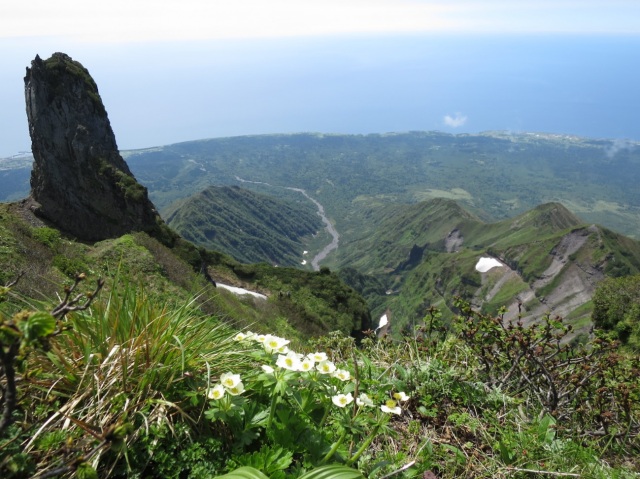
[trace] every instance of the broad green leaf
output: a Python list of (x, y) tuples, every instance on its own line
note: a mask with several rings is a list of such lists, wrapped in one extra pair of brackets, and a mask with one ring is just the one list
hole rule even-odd
[(87, 462), (82, 462), (84, 463), (79, 464), (76, 470), (76, 477), (79, 479), (98, 479), (98, 475), (96, 470)]
[(47, 336), (55, 331), (56, 323), (56, 319), (49, 313), (43, 311), (39, 311), (30, 315), (24, 324), (23, 327), (24, 334), (27, 341), (32, 341)]
[(556, 422), (554, 418), (548, 414), (543, 417), (538, 426), (538, 437), (541, 442), (548, 445), (552, 443), (555, 438), (555, 426)]
[(319, 467), (302, 475), (299, 479), (364, 479), (364, 477), (360, 471), (356, 469), (341, 465), (328, 465)]
[(265, 426), (267, 422), (267, 419), (269, 415), (269, 411), (270, 410), (266, 409), (257, 413), (252, 417), (250, 422), (251, 426), (255, 427), (258, 426)]
[(268, 477), (258, 470), (251, 467), (245, 466), (237, 469), (227, 474), (221, 476), (217, 476), (213, 479), (269, 479)]
[(514, 453), (508, 446), (505, 442), (501, 441), (499, 441), (500, 456), (504, 463), (508, 465), (512, 463), (514, 458)]

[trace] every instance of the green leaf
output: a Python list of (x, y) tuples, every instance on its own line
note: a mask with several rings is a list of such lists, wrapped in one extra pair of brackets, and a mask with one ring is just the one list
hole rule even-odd
[(302, 475), (299, 479), (364, 479), (364, 477), (360, 471), (356, 469), (341, 465), (328, 465), (319, 467)]
[(556, 422), (554, 418), (548, 414), (543, 417), (538, 426), (538, 436), (539, 440), (544, 444), (551, 444), (555, 438), (555, 426)]
[(55, 331), (56, 323), (56, 319), (49, 313), (43, 311), (39, 311), (32, 314), (22, 326), (26, 341), (31, 341), (48, 336)]
[(514, 458), (515, 454), (509, 447), (507, 443), (506, 443), (501, 440), (499, 443), (500, 455), (503, 462), (508, 465), (513, 463)]
[(269, 411), (270, 410), (266, 409), (257, 413), (251, 418), (250, 425), (253, 427), (266, 426), (268, 415), (269, 417)]
[(82, 462), (84, 463), (79, 464), (76, 470), (76, 479), (98, 479), (98, 475), (96, 470), (87, 462)]
[(10, 340), (7, 338), (15, 338), (13, 339), (20, 337), (21, 335), (18, 331), (12, 328), (5, 326), (1, 326), (0, 329), (0, 334), (6, 335), (7, 340)]
[(245, 466), (246, 467), (241, 467), (227, 474), (221, 476), (217, 476), (213, 479), (269, 479), (268, 477), (258, 470), (254, 468)]

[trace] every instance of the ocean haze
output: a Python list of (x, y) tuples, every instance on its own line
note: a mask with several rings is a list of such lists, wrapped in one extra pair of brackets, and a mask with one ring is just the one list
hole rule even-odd
[(640, 139), (640, 123), (635, 112), (640, 104), (640, 72), (633, 60), (640, 47), (640, 38), (633, 36), (539, 35), (381, 35), (319, 38), (153, 43), (75, 47), (68, 50), (62, 43), (50, 51), (38, 50), (39, 42), (0, 41), (3, 52), (9, 42), (14, 47), (0, 77), (3, 109), (0, 120), (0, 157), (31, 149), (24, 110), (22, 76), (36, 53), (45, 59), (54, 51), (64, 51), (84, 65), (96, 80), (121, 149), (134, 149), (204, 138), (253, 134), (310, 131), (328, 133), (376, 133), (418, 130), (440, 130), (456, 133), (492, 130), (537, 131), (602, 138)]

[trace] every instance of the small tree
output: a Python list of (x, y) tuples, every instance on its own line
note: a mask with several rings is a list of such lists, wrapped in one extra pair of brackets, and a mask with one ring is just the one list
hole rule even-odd
[(594, 310), (592, 316), (595, 326), (606, 331), (612, 331), (621, 342), (637, 349), (640, 348), (640, 275), (615, 278), (607, 278), (600, 283), (593, 297)]

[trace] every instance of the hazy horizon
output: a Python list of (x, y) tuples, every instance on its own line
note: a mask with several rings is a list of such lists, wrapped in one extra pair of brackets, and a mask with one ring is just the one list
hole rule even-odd
[[(221, 7), (197, 0), (186, 0), (183, 7), (127, 10), (127, 2), (116, 0), (113, 17), (94, 24), (68, 21), (63, 6), (46, 9), (43, 0), (35, 0), (42, 7), (34, 27), (19, 7), (0, 6), (0, 50), (3, 54), (3, 68), (0, 72), (0, 158), (31, 149), (24, 103), (24, 70), (38, 53), (43, 59), (60, 50), (86, 66), (96, 82), (121, 149), (137, 149), (199, 139), (252, 134), (311, 132), (357, 134), (434, 130), (456, 133), (476, 133), (489, 130), (546, 132), (600, 138), (640, 140), (640, 125), (635, 114), (640, 102), (640, 72), (633, 61), (640, 47), (640, 27), (631, 19), (640, 17), (640, 6), (628, 1), (588, 1), (524, 2), (487, 1), (481, 6), (473, 2), (358, 0), (297, 3), (287, 0), (260, 3), (244, 0)], [(74, 15), (105, 15), (109, 8), (87, 13), (77, 3)], [(242, 6), (255, 8), (254, 15), (240, 12)], [(305, 11), (300, 5), (316, 7)]]

